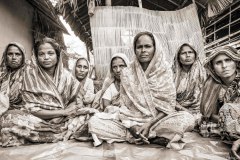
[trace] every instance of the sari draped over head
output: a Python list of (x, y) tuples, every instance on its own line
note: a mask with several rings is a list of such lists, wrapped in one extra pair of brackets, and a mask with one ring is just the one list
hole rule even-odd
[[(203, 84), (206, 78), (206, 73), (199, 59), (199, 55), (198, 54), (190, 44), (184, 43), (184, 44), (180, 46), (178, 50), (174, 59), (174, 64), (173, 68), (174, 74), (174, 80), (176, 88), (177, 96), (177, 102), (182, 106), (191, 110), (200, 110), (200, 103), (202, 94), (202, 90)], [(193, 51), (195, 54), (195, 60), (190, 69), (187, 73), (185, 72), (184, 71), (181, 63), (179, 59), (180, 49), (181, 51), (182, 46), (188, 46), (193, 49)]]
[(102, 97), (107, 89), (108, 89), (111, 84), (114, 83), (115, 79), (112, 69), (111, 64), (112, 60), (117, 57), (121, 58), (125, 63), (127, 66), (128, 68), (129, 66), (129, 60), (125, 54), (123, 53), (117, 53), (113, 55), (110, 62), (109, 66), (109, 70), (103, 83), (102, 88), (101, 90), (97, 92), (94, 100), (92, 106), (94, 108), (100, 108), (98, 109), (102, 110), (104, 109), (102, 103)]
[[(145, 72), (136, 56), (130, 66), (123, 69), (120, 77), (121, 81), (120, 90), (120, 107), (114, 111), (113, 110), (109, 113), (102, 113), (96, 114), (89, 120), (89, 129), (91, 133), (97, 135), (97, 137), (110, 143), (114, 141), (127, 141), (134, 144), (134, 136), (129, 132), (128, 128), (135, 126), (140, 127), (157, 117), (160, 112), (166, 113), (166, 116), (158, 121), (150, 128), (148, 138), (152, 139), (158, 137), (163, 137), (169, 140), (167, 147), (172, 148), (179, 149), (184, 146), (177, 143), (181, 139), (184, 132), (192, 129), (194, 125), (194, 118), (190, 113), (184, 112), (175, 112), (176, 94), (175, 86), (173, 82), (173, 74), (170, 66), (164, 58), (164, 54), (160, 51), (158, 39), (154, 35), (155, 45), (155, 53)], [(134, 46), (137, 40), (135, 37)], [(95, 140), (95, 144), (100, 141)], [(143, 33), (142, 31), (139, 35)]]
[[(212, 60), (218, 55), (222, 53), (226, 54), (228, 56), (234, 61), (236, 62), (237, 66), (237, 75), (235, 79), (231, 85), (229, 86), (224, 95), (224, 101), (223, 103), (233, 102), (235, 98), (239, 97), (239, 89), (236, 81), (238, 81), (239, 74), (239, 70), (240, 66), (239, 67), (240, 56), (234, 48), (227, 46), (223, 46), (225, 47), (220, 47), (218, 48), (209, 55), (205, 60), (204, 66), (207, 70), (209, 74), (209, 75), (204, 85), (203, 90), (203, 94), (200, 108), (202, 113), (204, 117), (209, 118), (213, 113), (218, 114), (217, 111), (218, 107), (221, 107), (218, 102), (221, 91), (222, 88), (226, 88), (219, 76), (216, 74), (212, 66)], [(229, 100), (232, 99), (231, 101)]]
[[(168, 115), (175, 112), (176, 96), (175, 88), (174, 84), (172, 80), (173, 76), (170, 66), (165, 59), (163, 54), (160, 50), (158, 41), (156, 37), (154, 37), (156, 46), (155, 47), (155, 52), (153, 58), (145, 72), (143, 70), (141, 65), (136, 56), (135, 56), (133, 61), (128, 68), (123, 69), (121, 79), (122, 86), (122, 90), (120, 90), (120, 93), (123, 103), (122, 105), (127, 107), (131, 114), (129, 119), (136, 118), (140, 118), (143, 122), (156, 116), (160, 111)], [(134, 44), (137, 43), (135, 39)], [(123, 118), (129, 117), (128, 115)]]
[(95, 97), (94, 90), (94, 84), (92, 79), (90, 77), (89, 79), (90, 64), (86, 57), (81, 57), (79, 58), (78, 58), (73, 68), (73, 69), (72, 73), (74, 77), (76, 77), (75, 72), (76, 66), (78, 61), (82, 59), (83, 59), (87, 62), (88, 66), (89, 70), (88, 68), (88, 73), (84, 79), (80, 82), (80, 88), (78, 92), (77, 101), (78, 104), (82, 102), (81, 101), (86, 105), (91, 104), (93, 101)]
[[(16, 42), (12, 42), (7, 45), (5, 50), (3, 53), (3, 54), (0, 66), (0, 92), (6, 92), (9, 98), (10, 108), (11, 106), (15, 106), (18, 104), (22, 101), (21, 97), (20, 92), (22, 86), (23, 74), (25, 63), (25, 55), (26, 53), (24, 47), (20, 44)], [(7, 50), (10, 46), (14, 46), (18, 48), (22, 53), (23, 57), (22, 59), (22, 63), (19, 69), (12, 71), (11, 70), (7, 65)]]
[[(77, 93), (79, 89), (79, 82), (73, 76), (70, 72), (63, 68), (61, 53), (60, 52), (54, 74), (54, 76), (52, 79), (46, 72), (38, 63), (36, 55), (33, 52), (32, 58), (30, 63), (26, 65), (26, 69), (24, 75), (22, 90), (22, 94), (23, 102), (25, 102), (24, 107), (20, 110), (15, 110), (9, 111), (0, 119), (1, 125), (1, 132), (2, 146), (15, 146), (35, 142), (33, 143), (46, 142), (56, 142), (63, 139), (66, 140), (79, 129), (82, 125), (85, 117), (75, 116), (59, 116), (55, 118), (50, 118), (46, 120), (36, 116), (34, 113), (42, 111), (51, 110), (64, 110), (69, 107), (75, 107), (77, 112), (77, 106), (75, 105)], [(43, 39), (43, 43), (53, 43), (55, 46), (54, 47), (58, 46), (54, 39)]]
[(63, 67), (61, 52), (58, 61), (57, 66), (56, 66), (53, 79), (44, 71), (38, 63), (35, 54), (32, 55), (31, 63), (26, 67), (26, 71), (24, 75), (23, 88), (23, 100), (26, 104), (30, 104), (25, 106), (32, 111), (37, 111), (41, 109), (51, 110), (64, 109), (68, 106), (67, 105), (74, 101), (78, 92), (79, 88), (79, 82), (74, 78), (72, 74)]

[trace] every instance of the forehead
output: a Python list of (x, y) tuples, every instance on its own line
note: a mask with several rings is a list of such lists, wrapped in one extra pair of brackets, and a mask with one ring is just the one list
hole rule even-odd
[(194, 51), (188, 46), (186, 45), (182, 47), (181, 52), (190, 51)]
[(78, 60), (76, 65), (78, 66), (79, 65), (83, 65), (88, 66), (88, 64), (86, 60), (84, 59), (80, 59)]
[(136, 42), (137, 45), (142, 44), (153, 44), (153, 41), (149, 35), (144, 35), (140, 36)]
[(230, 58), (231, 59), (233, 58), (229, 57), (226, 53), (221, 53), (214, 57), (213, 61), (212, 59), (213, 62), (220, 61)]
[(41, 44), (38, 48), (39, 51), (48, 50), (55, 50), (51, 44), (49, 43), (43, 43), (45, 44)]
[(113, 59), (112, 62), (112, 66), (121, 65), (125, 65), (125, 63), (123, 59), (119, 57), (117, 57)]
[(15, 52), (21, 53), (21, 52), (18, 47), (11, 45), (13, 46), (9, 46), (7, 50), (7, 52), (14, 52), (17, 53)]

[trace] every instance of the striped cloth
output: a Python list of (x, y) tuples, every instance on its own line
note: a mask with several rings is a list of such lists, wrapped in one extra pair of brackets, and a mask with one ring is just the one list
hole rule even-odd
[[(202, 99), (200, 107), (202, 113), (204, 117), (209, 118), (214, 112), (216, 113), (218, 105), (217, 103), (219, 96), (219, 94), (223, 84), (219, 76), (217, 76), (212, 66), (211, 61), (218, 55), (222, 53), (226, 54), (228, 56), (233, 60), (236, 62), (239, 62), (240, 60), (240, 54), (238, 54), (237, 50), (233, 48), (228, 46), (223, 46), (225, 47), (220, 47), (218, 48), (209, 55), (206, 59), (204, 63), (204, 66), (207, 70), (209, 74), (209, 76), (207, 80), (204, 85)], [(239, 67), (239, 63), (235, 63), (237, 64), (237, 68), (239, 71), (240, 65)]]
[(49, 77), (47, 73), (37, 64), (35, 54), (32, 55), (32, 59), (30, 64), (26, 68), (24, 75), (23, 88), (23, 101), (29, 104), (34, 104), (32, 105), (27, 105), (27, 106), (44, 109), (52, 110), (59, 109), (63, 109), (70, 103), (75, 100), (79, 87), (79, 83), (73, 76), (70, 72), (63, 68), (61, 53), (60, 52), (60, 57), (55, 70), (53, 80)]
[[(174, 59), (174, 64), (173, 68), (174, 74), (174, 79), (176, 87), (177, 95), (177, 102), (183, 107), (187, 108), (191, 110), (196, 110), (200, 113), (200, 103), (202, 95), (202, 89), (204, 82), (206, 78), (206, 73), (199, 59), (199, 55), (191, 45), (187, 43), (184, 43), (184, 44), (180, 46), (178, 51)], [(184, 73), (182, 65), (180, 61), (179, 60), (179, 56), (180, 52), (184, 46), (187, 46), (192, 49), (195, 54), (195, 60), (190, 69), (187, 73), (187, 75), (183, 78)]]
[[(22, 99), (21, 98), (20, 94), (20, 90), (22, 86), (23, 74), (25, 63), (25, 55), (26, 53), (24, 47), (20, 44), (16, 42), (10, 42), (6, 47), (1, 60), (0, 69), (0, 92), (5, 93), (7, 93), (9, 97), (10, 106), (16, 105), (20, 103)], [(7, 55), (7, 50), (9, 47), (10, 46), (15, 46), (22, 52), (23, 58), (21, 67), (17, 70), (13, 71), (11, 71), (11, 69), (7, 67), (6, 57)]]

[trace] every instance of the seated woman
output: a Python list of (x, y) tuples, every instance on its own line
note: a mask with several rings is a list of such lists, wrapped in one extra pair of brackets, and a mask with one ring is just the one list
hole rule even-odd
[[(201, 105), (201, 110), (205, 121), (209, 123), (213, 122), (218, 123), (217, 128), (219, 134), (224, 138), (231, 141), (235, 140), (240, 138), (240, 131), (239, 129), (240, 125), (239, 121), (240, 117), (240, 104), (239, 106), (240, 100), (240, 74), (239, 69), (240, 55), (237, 50), (228, 46), (218, 48), (207, 57), (205, 65), (210, 74), (204, 86), (203, 99)], [(236, 146), (234, 146), (235, 154), (236, 156)], [(209, 133), (211, 135), (211, 129)]]
[(121, 81), (120, 92), (120, 108), (113, 113), (109, 114), (105, 113), (96, 113), (89, 121), (89, 128), (90, 132), (96, 135), (99, 139), (104, 140), (110, 143), (116, 141), (120, 142), (122, 141), (126, 141), (137, 144), (144, 144), (154, 143), (162, 145), (167, 145), (167, 147), (180, 149), (184, 146), (174, 142), (181, 140), (182, 136), (185, 131), (192, 130), (194, 125), (194, 118), (190, 113), (182, 111), (178, 112), (175, 111), (176, 99), (176, 92), (172, 77), (173, 75), (169, 65), (164, 58), (163, 53), (161, 53), (158, 41), (150, 32), (141, 32), (135, 36), (134, 45), (135, 57), (133, 63), (131, 63), (130, 67), (124, 68), (120, 77)]
[(197, 53), (192, 46), (186, 43), (182, 44), (184, 45), (181, 45), (175, 57), (174, 62), (174, 79), (176, 88), (177, 96), (177, 102), (176, 109), (179, 110), (184, 110), (189, 111), (193, 114), (196, 119), (197, 125), (201, 118), (200, 107), (200, 102), (202, 94), (202, 89), (206, 76), (205, 70), (201, 64)]
[(25, 50), (24, 48), (21, 44), (14, 42), (7, 44), (5, 51), (3, 53), (2, 60), (0, 66), (0, 85), (1, 101), (2, 103), (5, 99), (2, 97), (6, 97), (6, 99), (9, 97), (9, 102), (6, 100), (6, 108), (1, 108), (4, 106), (1, 106), (0, 117), (10, 106), (10, 109), (19, 108), (22, 101), (21, 95), (20, 94), (20, 90), (22, 86), (23, 73), (25, 64)]
[(87, 59), (83, 57), (80, 57), (76, 62), (76, 64), (74, 68), (73, 74), (77, 79), (80, 83), (80, 92), (82, 99), (84, 105), (87, 106), (91, 105), (95, 97), (94, 91), (94, 87), (93, 80), (89, 78), (88, 79), (88, 74), (90, 69), (90, 65)]
[(119, 106), (119, 100), (118, 102), (119, 97), (120, 83), (120, 76), (121, 70), (129, 65), (129, 61), (126, 55), (122, 53), (117, 53), (112, 56), (110, 63), (109, 71), (104, 81), (102, 89), (98, 92), (94, 101), (93, 106), (95, 108), (99, 108), (102, 110), (104, 110), (107, 106), (111, 105), (115, 106)]
[(67, 140), (76, 131), (81, 127), (82, 123), (78, 123), (78, 114), (87, 114), (86, 110), (80, 112), (77, 108), (81, 108), (76, 101), (76, 96), (80, 86), (78, 81), (74, 78), (70, 72), (63, 68), (60, 48), (56, 41), (50, 38), (46, 38), (34, 45), (35, 52), (32, 56), (32, 61), (26, 68), (24, 74), (22, 92), (22, 97), (25, 104), (22, 110), (9, 110), (1, 119), (1, 130), (2, 146), (6, 147), (9, 146), (13, 146), (25, 144), (29, 142), (55, 142), (62, 139)]
[[(81, 110), (85, 110), (87, 112), (93, 109), (90, 109), (92, 103), (95, 97), (94, 91), (94, 87), (93, 80), (89, 78), (88, 77), (90, 66), (89, 62), (86, 58), (82, 57), (80, 57), (76, 62), (76, 63), (73, 70), (73, 74), (80, 83), (80, 87), (77, 95), (76, 100), (79, 106), (81, 106)], [(88, 126), (87, 124), (90, 117), (88, 114), (84, 114), (86, 115), (79, 116), (75, 123), (81, 123), (82, 125), (80, 129), (74, 134), (74, 138), (79, 141), (87, 141), (92, 140), (91, 136), (88, 132)]]

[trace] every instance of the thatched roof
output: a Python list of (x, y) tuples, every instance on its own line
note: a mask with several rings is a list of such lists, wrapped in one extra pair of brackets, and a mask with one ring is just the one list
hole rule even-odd
[(26, 0), (28, 3), (32, 5), (42, 17), (44, 17), (45, 21), (57, 28), (63, 32), (67, 34), (68, 34), (68, 32), (64, 26), (61, 22), (59, 18), (55, 9), (52, 4), (49, 0)]
[[(68, 22), (72, 29), (75, 33), (82, 41), (86, 43), (90, 50), (92, 50), (92, 43), (90, 23), (88, 12), (88, 6), (87, 2), (90, 0), (59, 0), (57, 7), (59, 11), (63, 16), (64, 19)], [(181, 9), (182, 8), (192, 3), (192, 1), (196, 3), (198, 9), (199, 17), (200, 21), (206, 21), (206, 16), (203, 16), (202, 12), (206, 11), (207, 5), (215, 6), (215, 9), (217, 13), (222, 7), (223, 7), (227, 5), (233, 1), (231, 0), (218, 0), (218, 2), (215, 0), (146, 0), (142, 0), (142, 7), (147, 9), (154, 10), (163, 11), (168, 10), (168, 11)], [(138, 0), (112, 0), (112, 6), (134, 6), (138, 7)], [(96, 5), (99, 6), (104, 6), (105, 4), (105, 0), (95, 0)], [(218, 6), (220, 2), (224, 2), (225, 3), (221, 3), (221, 7), (216, 7), (217, 6)], [(203, 22), (202, 25), (203, 27)]]

